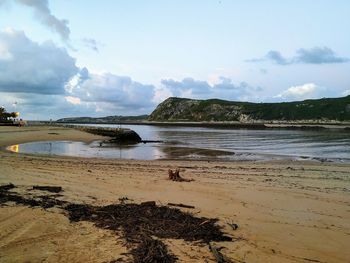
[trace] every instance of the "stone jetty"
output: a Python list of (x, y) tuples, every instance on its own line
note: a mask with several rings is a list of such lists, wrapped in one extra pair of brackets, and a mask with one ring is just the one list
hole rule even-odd
[(106, 127), (88, 126), (66, 125), (64, 126), (66, 127), (73, 128), (86, 132), (93, 134), (102, 136), (111, 137), (111, 140), (116, 142), (123, 143), (138, 143), (142, 142), (142, 140), (140, 136), (134, 131), (130, 129), (126, 128), (114, 128)]

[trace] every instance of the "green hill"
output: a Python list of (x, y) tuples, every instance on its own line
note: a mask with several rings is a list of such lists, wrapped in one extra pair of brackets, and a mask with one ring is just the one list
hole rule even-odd
[(126, 122), (143, 121), (147, 120), (148, 116), (149, 115), (140, 115), (138, 116), (117, 116), (97, 117), (96, 118), (90, 117), (74, 117), (58, 119), (56, 122), (63, 123), (95, 123), (99, 124), (108, 123), (110, 124), (115, 123)]
[(159, 104), (149, 117), (148, 120), (153, 121), (238, 121), (242, 122), (265, 121), (313, 121), (317, 122), (324, 121), (350, 121), (350, 94), (349, 96), (338, 98), (326, 98), (314, 100), (308, 100), (292, 102), (272, 103), (257, 103), (229, 101), (216, 99), (202, 100), (197, 100), (172, 97)]

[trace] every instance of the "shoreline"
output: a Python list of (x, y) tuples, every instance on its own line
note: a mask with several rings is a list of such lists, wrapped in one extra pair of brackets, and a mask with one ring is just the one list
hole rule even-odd
[(223, 128), (240, 129), (289, 129), (312, 130), (318, 130), (329, 129), (342, 130), (346, 132), (350, 132), (350, 122), (322, 122), (318, 123), (302, 122), (259, 122), (253, 123), (231, 122), (166, 122), (144, 121), (132, 121), (110, 122), (88, 122), (90, 123), (82, 122), (59, 122), (37, 121), (28, 121), (33, 125), (55, 125), (59, 126), (72, 125), (79, 125), (83, 124), (92, 125), (139, 125), (162, 126), (197, 127)]
[[(172, 145), (167, 145), (165, 140), (163, 145), (159, 145), (153, 146), (161, 152), (159, 156), (147, 158), (145, 160), (161, 160), (178, 161), (185, 160), (196, 161), (231, 162), (248, 162), (291, 161), (307, 161), (319, 163), (331, 163), (340, 164), (345, 163), (350, 164), (350, 158), (324, 157), (308, 155), (303, 155), (261, 152), (241, 151), (231, 151), (223, 149), (217, 149), (198, 147), (188, 147)], [(76, 130), (74, 125), (60, 126), (37, 126), (29, 126), (16, 129), (9, 127), (6, 129), (15, 135), (18, 132), (34, 132), (30, 138), (23, 141), (16, 141), (7, 139), (7, 143), (2, 143), (0, 137), (0, 149), (21, 154), (28, 154), (60, 156), (83, 158), (94, 158), (94, 154), (84, 154), (90, 149), (81, 149), (82, 146), (76, 145), (81, 151), (75, 151), (71, 153), (65, 152), (60, 153), (58, 152), (51, 154), (31, 152), (31, 149), (26, 152), (18, 152), (18, 147), (11, 149), (6, 148), (24, 143), (45, 142), (56, 142), (60, 143), (67, 142), (83, 142), (87, 144), (95, 142), (104, 141), (109, 137), (94, 135), (89, 136), (79, 125)], [(138, 147), (143, 147), (143, 144), (133, 144), (131, 148), (134, 148), (136, 156), (131, 153), (126, 153), (127, 158), (119, 158), (119, 154), (114, 157), (109, 155), (107, 150), (112, 149), (107, 144), (100, 149), (106, 150), (107, 155), (101, 154), (99, 158), (114, 160), (144, 160), (138, 152)], [(36, 132), (40, 132), (41, 128), (46, 129), (52, 132), (43, 133), (38, 136), (34, 134)], [(0, 130), (0, 135), (7, 132), (4, 128)], [(125, 145), (125, 150), (130, 149), (129, 145)], [(119, 147), (123, 149), (123, 145)]]
[[(193, 205), (197, 215), (211, 218), (216, 217), (228, 235), (238, 239), (234, 242), (217, 242), (218, 246), (224, 246), (222, 253), (233, 260), (245, 262), (345, 262), (350, 256), (347, 246), (350, 241), (350, 164), (320, 163), (305, 161), (229, 162), (177, 160), (156, 160), (148, 161), (32, 155), (26, 154), (16, 154), (0, 150), (0, 185), (12, 183), (26, 189), (33, 185), (46, 185), (59, 186), (64, 189), (61, 199), (66, 201), (98, 205), (106, 205), (118, 202), (118, 198), (127, 197), (137, 203), (154, 200), (161, 205), (169, 202)], [(0, 207), (0, 257), (5, 262), (15, 261), (80, 262), (108, 262), (119, 257), (128, 250), (121, 238), (117, 238), (110, 231), (98, 229), (89, 222), (70, 223), (60, 210), (54, 209), (28, 208), (16, 205)], [(34, 126), (21, 128), (0, 128), (0, 146), (31, 141), (63, 139), (89, 142), (101, 137), (66, 128)], [(171, 252), (179, 257), (179, 262), (215, 262), (208, 248), (179, 240), (164, 239)], [(190, 182), (172, 182), (167, 179), (167, 170), (179, 168), (182, 176), (196, 181)], [(227, 226), (226, 222), (239, 224), (238, 230), (232, 230)]]
[[(115, 160), (124, 161), (130, 160), (139, 161), (188, 161), (195, 162), (199, 161), (228, 163), (233, 162), (243, 162), (241, 163), (252, 162), (260, 163), (269, 162), (306, 162), (317, 163), (340, 164), (350, 164), (350, 158), (333, 158), (309, 156), (303, 155), (304, 156), (294, 155), (286, 155), (267, 153), (235, 152), (205, 148), (198, 148), (169, 146), (171, 147), (164, 147), (166, 152), (173, 151), (170, 156), (150, 159), (134, 158), (125, 158), (105, 156), (101, 155), (97, 158), (111, 161)], [(95, 159), (95, 156), (88, 156), (80, 154), (55, 153), (25, 152), (20, 152), (16, 146), (20, 146), (22, 144), (39, 142), (40, 143), (56, 142), (63, 143), (65, 142), (70, 143), (78, 143), (82, 141), (63, 140), (65, 141), (47, 140), (26, 142), (19, 144), (15, 144), (4, 146), (0, 146), (0, 151), (6, 152), (19, 155), (50, 157), (58, 157)], [(83, 142), (85, 145), (93, 142), (101, 142), (101, 140), (94, 140), (91, 142)], [(128, 145), (120, 147), (123, 151), (123, 147), (128, 150)], [(142, 146), (132, 146), (135, 147), (143, 147)], [(190, 155), (190, 158), (185, 156)], [(243, 156), (249, 156), (249, 158)]]

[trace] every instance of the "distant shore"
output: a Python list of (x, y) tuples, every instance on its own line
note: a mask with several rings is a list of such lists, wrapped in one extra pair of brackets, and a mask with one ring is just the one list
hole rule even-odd
[[(0, 185), (11, 183), (19, 187), (15, 191), (19, 194), (34, 196), (46, 193), (31, 189), (33, 185), (44, 185), (62, 187), (63, 191), (57, 198), (63, 201), (95, 205), (106, 205), (118, 202), (118, 199), (138, 203), (155, 200), (157, 204), (180, 203), (196, 207), (192, 211), (197, 216), (216, 218), (226, 234), (233, 237), (235, 241), (217, 242), (218, 247), (224, 247), (221, 251), (227, 257), (238, 262), (296, 262), (346, 262), (350, 257), (350, 252), (347, 248), (350, 241), (350, 212), (348, 208), (350, 204), (350, 164), (321, 163), (304, 161), (232, 162), (158, 160), (154, 161), (117, 160), (21, 154), (12, 153), (5, 150), (5, 146), (40, 140), (67, 140), (89, 142), (102, 138), (78, 130), (55, 126), (28, 126), (26, 127), (0, 127)], [(108, 262), (120, 258), (124, 260), (130, 259), (129, 250), (124, 240), (113, 232), (99, 228), (88, 222), (70, 223), (64, 212), (56, 208), (47, 209), (33, 208), (8, 203), (0, 208), (0, 257), (3, 262)], [(180, 262), (216, 262), (208, 247), (181, 240), (162, 239), (172, 253), (178, 257)], [(180, 169), (181, 177), (195, 180), (190, 182), (173, 182), (168, 180), (168, 169)], [(234, 223), (238, 225), (238, 230), (234, 230), (226, 223)]]
[(67, 125), (71, 124), (106, 125), (140, 125), (163, 126), (171, 126), (194, 127), (202, 127), (242, 129), (297, 129), (306, 130), (337, 129), (341, 130), (350, 131), (350, 122), (316, 122), (312, 123), (308, 122), (275, 122), (253, 123), (231, 122), (190, 122), (186, 121), (166, 122), (144, 121), (132, 121), (110, 122), (69, 122), (29, 121), (29, 125)]

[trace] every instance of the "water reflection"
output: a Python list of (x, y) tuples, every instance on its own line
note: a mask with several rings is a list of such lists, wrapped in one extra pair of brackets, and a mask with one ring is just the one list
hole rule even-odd
[[(257, 160), (291, 158), (320, 158), (332, 160), (350, 162), (350, 133), (337, 130), (304, 131), (300, 130), (264, 130), (230, 129), (198, 127), (165, 127), (141, 125), (123, 125), (122, 128), (130, 128), (136, 131), (144, 140), (161, 140), (165, 143), (126, 145), (108, 144), (97, 142), (88, 145), (80, 142), (42, 142), (23, 144), (10, 150), (14, 152), (20, 152), (63, 155), (112, 158), (143, 159), (147, 160), (165, 158), (212, 159), (245, 160)], [(96, 125), (98, 126), (119, 127), (119, 125)]]
[(17, 144), (18, 145), (13, 145), (8, 147), (7, 149), (12, 152), (18, 153), (19, 151), (19, 145)]

